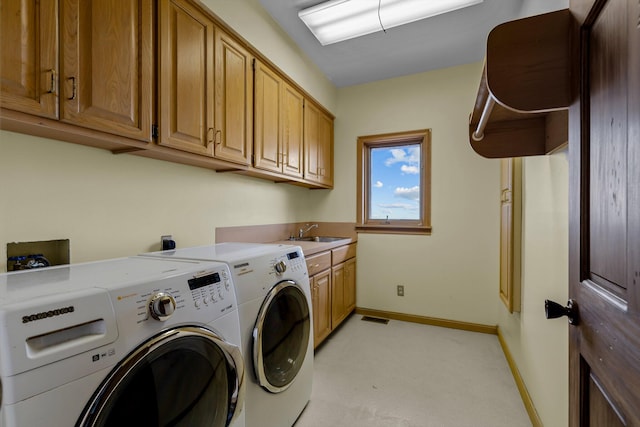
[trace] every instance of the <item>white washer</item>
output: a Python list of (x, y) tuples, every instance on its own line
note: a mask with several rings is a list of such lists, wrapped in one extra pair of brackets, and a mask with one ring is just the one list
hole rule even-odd
[(0, 427), (40, 426), (168, 425), (185, 426), (201, 425), (245, 427), (243, 405), (245, 386), (244, 365), (239, 347), (241, 342), (237, 304), (228, 266), (223, 263), (186, 261), (134, 257), (4, 274), (0, 275), (0, 374), (1, 386)]
[(285, 427), (292, 426), (310, 399), (313, 379), (313, 335), (311, 294), (307, 269), (303, 253), (299, 246), (267, 244), (223, 243), (214, 245), (151, 253), (146, 256), (159, 256), (176, 259), (214, 260), (229, 263), (238, 301), (243, 350), (248, 371), (253, 371), (252, 381), (248, 381), (245, 407), (247, 427)]

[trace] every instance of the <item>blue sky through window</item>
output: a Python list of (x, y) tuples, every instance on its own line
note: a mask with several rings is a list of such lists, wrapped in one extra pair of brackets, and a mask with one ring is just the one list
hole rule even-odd
[(420, 219), (420, 175), (421, 171), (420, 158), (420, 144), (389, 147), (373, 148), (369, 151), (371, 156), (370, 163), (370, 203), (369, 210), (371, 219), (394, 219), (415, 220)]

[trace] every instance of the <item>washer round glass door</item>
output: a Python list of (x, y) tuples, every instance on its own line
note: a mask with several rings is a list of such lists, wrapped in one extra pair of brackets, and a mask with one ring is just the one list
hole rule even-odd
[(239, 348), (225, 342), (211, 330), (197, 326), (186, 326), (167, 330), (152, 338), (132, 352), (111, 372), (91, 398), (76, 426), (86, 427), (135, 425), (140, 426), (200, 426), (227, 427), (241, 410), (244, 397), (244, 367)]
[(295, 378), (303, 364), (309, 343), (311, 326), (310, 321), (310, 310), (307, 299), (297, 283), (290, 280), (286, 280), (279, 283), (272, 288), (265, 299), (259, 312), (253, 332), (253, 350), (254, 372), (261, 386), (271, 392), (276, 393), (286, 390)]

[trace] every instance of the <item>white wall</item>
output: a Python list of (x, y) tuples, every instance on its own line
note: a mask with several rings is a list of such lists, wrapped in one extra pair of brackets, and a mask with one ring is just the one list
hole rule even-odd
[[(356, 221), (356, 142), (357, 136), (428, 128), (432, 128), (432, 236), (421, 236), (359, 234), (357, 306), (362, 307), (485, 324), (497, 324), (497, 304), (499, 205), (499, 161), (485, 159), (474, 153), (469, 144), (467, 130), (468, 116), (474, 102), (480, 78), (482, 63), (467, 65), (341, 89), (338, 98), (338, 108), (335, 126), (335, 189), (331, 192), (311, 195), (316, 209), (315, 218), (325, 221)], [(405, 297), (395, 297), (397, 284), (405, 285)]]
[[(0, 130), (0, 271), (6, 271), (6, 243), (70, 238), (71, 262), (78, 262), (129, 255), (151, 250), (159, 250), (160, 235), (172, 234), (180, 247), (213, 243), (215, 227), (304, 221), (308, 217), (310, 191), (304, 188), (226, 173), (218, 174), (209, 170), (128, 155), (113, 155), (108, 151), (24, 135)], [(205, 4), (327, 108), (335, 112), (337, 90), (315, 65), (301, 55), (296, 46), (266, 13), (256, 0), (205, 0)]]
[(128, 155), (114, 155), (107, 151), (13, 133), (0, 130), (0, 180), (2, 187), (3, 213), (0, 246), (1, 271), (6, 269), (6, 242), (70, 239), (71, 261), (77, 262), (129, 255), (151, 250), (159, 250), (160, 235), (172, 234), (180, 247), (214, 243), (214, 227), (298, 221), (308, 198), (309, 190), (288, 185), (276, 185), (269, 181), (226, 173), (217, 175), (214, 171)]
[(542, 421), (545, 426), (564, 426), (568, 424), (568, 327), (566, 318), (546, 320), (544, 313), (544, 299), (552, 299), (564, 305), (568, 297), (568, 162), (565, 154), (524, 158), (523, 165), (523, 229), (522, 266), (522, 313), (510, 315), (501, 304), (499, 312), (499, 327), (514, 358)]

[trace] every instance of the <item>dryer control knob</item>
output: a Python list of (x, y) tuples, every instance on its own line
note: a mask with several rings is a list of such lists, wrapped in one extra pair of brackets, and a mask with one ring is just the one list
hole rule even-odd
[(283, 261), (278, 261), (274, 266), (274, 268), (277, 274), (282, 274), (286, 271), (287, 267), (286, 263)]
[(154, 294), (149, 302), (149, 309), (151, 316), (155, 319), (160, 321), (164, 321), (168, 319), (174, 312), (176, 307), (176, 303), (174, 298), (169, 294), (162, 292)]

